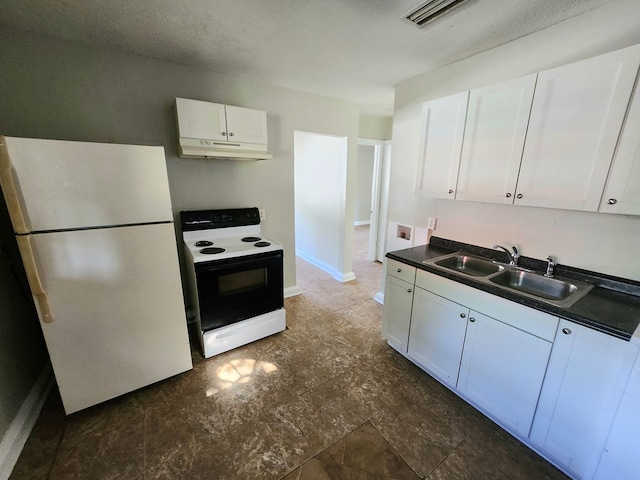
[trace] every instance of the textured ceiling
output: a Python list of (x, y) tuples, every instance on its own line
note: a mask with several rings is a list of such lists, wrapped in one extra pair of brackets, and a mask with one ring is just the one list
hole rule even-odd
[(102, 0), (0, 0), (0, 23), (84, 43), (113, 47), (140, 55), (309, 92), (335, 97), (361, 104), (363, 113), (391, 115), (394, 84), (526, 35), (607, 3), (612, 0), (471, 0), (421, 30), (398, 19), (422, 0)]

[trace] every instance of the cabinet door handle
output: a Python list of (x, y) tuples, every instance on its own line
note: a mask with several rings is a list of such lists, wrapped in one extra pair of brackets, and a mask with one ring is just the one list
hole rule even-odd
[(474, 322), (477, 320), (473, 317), (470, 317), (469, 320), (470, 322)]
[(410, 293), (412, 292), (412, 289), (407, 289), (407, 292)]
[(230, 132), (229, 135), (230, 136), (234, 136), (234, 133)]
[(506, 199), (507, 198), (509, 198), (513, 195), (512, 194), (508, 192), (508, 193), (505, 194)]
[(617, 199), (613, 198), (611, 198), (607, 200), (607, 204), (611, 205), (615, 205), (617, 203)]
[(562, 331), (563, 334), (568, 335), (572, 333), (571, 329), (567, 328), (563, 328)]
[(518, 199), (522, 199), (523, 197), (523, 195), (521, 194), (519, 194), (515, 197)]
[(466, 314), (462, 313), (460, 315), (461, 318), (466, 318)]
[(403, 270), (400, 268), (398, 268), (397, 271), (399, 273)]
[(448, 194), (452, 194), (453, 192), (452, 188), (451, 190), (450, 188), (448, 191)]
[(228, 134), (225, 132), (221, 132), (222, 137), (223, 136), (226, 136)]

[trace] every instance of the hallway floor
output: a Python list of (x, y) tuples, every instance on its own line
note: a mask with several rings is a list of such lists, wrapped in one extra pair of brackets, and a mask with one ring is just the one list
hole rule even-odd
[(298, 258), (297, 282), (304, 294), (285, 300), (288, 328), (284, 332), (209, 359), (193, 351), (194, 370), (65, 418), (56, 389), (50, 395), (10, 479), (237, 479), (244, 480), (397, 479), (564, 479), (568, 478), (386, 345), (380, 334), (382, 307), (371, 298), (380, 290), (382, 266), (356, 255), (354, 266), (357, 280), (343, 284)]

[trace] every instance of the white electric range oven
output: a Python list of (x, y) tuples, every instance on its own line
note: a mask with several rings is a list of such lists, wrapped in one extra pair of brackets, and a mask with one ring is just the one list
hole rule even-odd
[(189, 211), (180, 212), (186, 254), (187, 272), (191, 301), (196, 313), (196, 326), (203, 353), (207, 358), (279, 332), (287, 328), (283, 297), (283, 246), (261, 234), (258, 208), (234, 209)]

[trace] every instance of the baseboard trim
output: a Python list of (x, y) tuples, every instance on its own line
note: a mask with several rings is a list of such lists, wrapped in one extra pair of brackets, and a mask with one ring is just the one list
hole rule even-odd
[(339, 280), (339, 281), (343, 283), (357, 279), (354, 272), (347, 272), (349, 273), (340, 274), (339, 278), (335, 276), (333, 277)]
[(384, 293), (382, 292), (378, 292), (374, 295), (373, 299), (377, 302), (382, 305), (384, 305)]
[(309, 256), (297, 250), (296, 251), (296, 255), (309, 263), (331, 275), (335, 279), (342, 283), (343, 283), (357, 279), (356, 278), (355, 274), (352, 272), (343, 273), (338, 270), (330, 265), (311, 256)]
[(39, 376), (14, 419), (0, 442), (0, 480), (7, 480), (9, 477), (32, 430), (45, 402), (53, 383), (53, 376), (51, 367), (48, 363)]
[(302, 294), (302, 290), (296, 285), (297, 286), (290, 287), (286, 287), (284, 290), (284, 298), (292, 297), (295, 296), (300, 295)]

